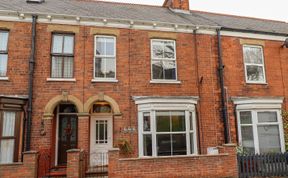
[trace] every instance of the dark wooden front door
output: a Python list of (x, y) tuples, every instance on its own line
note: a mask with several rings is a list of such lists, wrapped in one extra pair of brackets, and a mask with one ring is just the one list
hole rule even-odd
[(77, 115), (59, 115), (59, 120), (58, 139), (58, 165), (66, 165), (67, 163), (67, 150), (77, 148), (77, 124), (78, 122)]

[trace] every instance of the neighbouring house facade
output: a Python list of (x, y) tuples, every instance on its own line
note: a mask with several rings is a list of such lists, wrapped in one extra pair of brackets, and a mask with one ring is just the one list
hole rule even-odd
[(288, 23), (282, 22), (193, 11), (189, 11), (189, 1), (165, 0), (163, 7), (84, 0), (54, 0), (36, 1), (4, 0), (0, 5), (0, 177), (55, 177), (59, 176), (82, 177), (106, 173), (110, 177), (238, 177), (236, 150), (236, 145), (243, 147), (245, 152), (253, 153), (286, 152), (282, 114), (287, 108), (288, 84), (288, 42), (284, 43), (288, 36)]

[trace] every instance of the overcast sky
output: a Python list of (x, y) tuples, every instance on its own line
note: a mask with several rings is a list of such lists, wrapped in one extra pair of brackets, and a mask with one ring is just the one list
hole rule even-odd
[[(269, 19), (278, 20), (288, 22), (288, 0), (190, 0), (190, 9), (204, 11), (221, 13), (237, 15), (253, 17)], [(101, 0), (104, 1), (109, 1), (129, 3), (142, 4), (159, 5), (163, 5), (164, 0)]]

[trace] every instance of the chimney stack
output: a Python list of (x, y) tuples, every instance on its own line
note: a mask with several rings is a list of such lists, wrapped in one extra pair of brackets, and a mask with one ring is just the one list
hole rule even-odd
[(164, 5), (163, 3), (163, 7), (165, 7), (175, 9), (184, 10), (188, 11), (189, 9), (189, 0), (165, 0)]

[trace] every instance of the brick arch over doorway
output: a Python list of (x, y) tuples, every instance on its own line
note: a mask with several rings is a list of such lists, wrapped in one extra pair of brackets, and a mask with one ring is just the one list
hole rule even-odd
[(66, 95), (68, 96), (62, 95), (58, 95), (51, 99), (46, 105), (44, 111), (44, 117), (47, 118), (52, 118), (54, 114), (53, 113), (55, 108), (59, 103), (64, 102), (70, 102), (76, 106), (78, 113), (83, 113), (83, 103), (76, 97), (72, 95)]
[(86, 113), (90, 113), (89, 112), (93, 104), (98, 101), (105, 101), (109, 103), (110, 104), (114, 115), (121, 115), (120, 109), (119, 106), (116, 101), (112, 98), (106, 95), (95, 95), (97, 96), (93, 96), (88, 99), (84, 105), (84, 111), (82, 112)]

